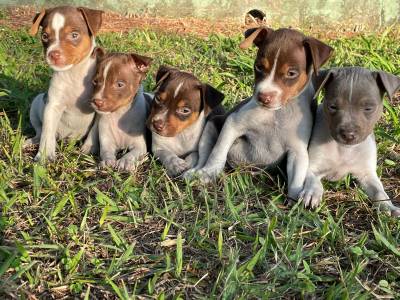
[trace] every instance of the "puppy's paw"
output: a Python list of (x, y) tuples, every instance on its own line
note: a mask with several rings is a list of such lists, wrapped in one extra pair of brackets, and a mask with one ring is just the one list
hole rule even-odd
[(32, 138), (30, 138), (24, 141), (23, 147), (30, 147), (30, 146), (39, 144), (39, 140), (40, 141), (38, 138), (34, 137)]
[(206, 167), (197, 171), (198, 176), (201, 182), (206, 183), (208, 183), (215, 182), (222, 171), (222, 169), (220, 168), (215, 167), (211, 168)]
[(400, 218), (400, 208), (395, 208), (397, 209), (393, 209), (391, 212), (391, 216), (393, 217)]
[(47, 162), (51, 162), (55, 161), (56, 157), (56, 156), (55, 152), (51, 153), (46, 153), (46, 155), (43, 155), (39, 150), (34, 159), (35, 162), (45, 163)]
[(316, 186), (306, 186), (303, 190), (299, 195), (300, 201), (302, 201), (305, 207), (308, 207), (314, 209), (318, 207), (321, 203), (323, 194), (323, 189)]
[(167, 167), (167, 174), (172, 177), (176, 177), (180, 175), (191, 167), (189, 165), (185, 160), (179, 158), (178, 159), (174, 159), (170, 161), (168, 166)]
[(102, 160), (99, 165), (100, 165), (100, 168), (104, 168), (103, 169), (108, 167), (115, 168), (116, 164), (116, 160), (114, 159), (104, 159), (106, 160)]
[(116, 168), (120, 171), (124, 171), (128, 172), (132, 171), (135, 167), (135, 160), (131, 158), (121, 157), (116, 163)]
[(190, 169), (184, 172), (182, 175), (183, 178), (190, 181), (191, 180), (192, 180), (197, 177), (197, 173), (198, 169), (197, 168), (194, 168)]
[(92, 144), (86, 144), (86, 143), (81, 146), (80, 151), (84, 154), (94, 154), (98, 153), (98, 147)]

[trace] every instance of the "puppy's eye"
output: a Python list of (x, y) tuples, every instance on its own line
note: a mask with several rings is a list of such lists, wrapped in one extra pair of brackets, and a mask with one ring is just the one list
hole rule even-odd
[(94, 86), (97, 86), (99, 83), (97, 79), (93, 79), (92, 82)]
[(121, 88), (125, 87), (125, 82), (124, 82), (120, 80), (116, 82), (116, 86), (117, 88)]
[(156, 94), (154, 97), (154, 101), (157, 105), (161, 106), (162, 104), (161, 100), (160, 99)]
[(330, 112), (336, 112), (337, 110), (337, 105), (333, 104), (329, 104), (328, 108)]
[(259, 65), (254, 65), (254, 68), (257, 73), (263, 73), (264, 71), (263, 72), (263, 67)]
[(178, 108), (177, 111), (178, 114), (187, 116), (188, 115), (191, 113), (191, 109), (187, 107), (180, 107), (182, 108)]
[(375, 109), (375, 108), (371, 106), (366, 106), (368, 107), (364, 107), (364, 111), (367, 113), (370, 113), (374, 111)]
[(80, 35), (79, 34), (78, 32), (72, 32), (71, 34), (71, 38), (74, 40), (78, 39)]
[(42, 41), (46, 43), (46, 41), (47, 43), (49, 39), (49, 35), (45, 32), (43, 32), (41, 37)]
[(286, 75), (286, 78), (290, 79), (294, 79), (298, 77), (299, 76), (299, 72), (298, 71), (294, 69), (290, 69), (290, 71), (289, 69)]

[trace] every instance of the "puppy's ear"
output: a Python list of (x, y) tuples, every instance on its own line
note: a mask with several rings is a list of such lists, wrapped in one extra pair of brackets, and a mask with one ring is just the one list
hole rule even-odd
[(376, 79), (378, 85), (382, 93), (387, 92), (389, 99), (392, 100), (392, 98), (395, 92), (400, 89), (400, 77), (394, 75), (383, 71), (376, 71), (378, 72), (373, 72)]
[(326, 69), (328, 70), (321, 70), (318, 75), (313, 78), (313, 83), (316, 90), (315, 94), (314, 95), (314, 99), (316, 99), (324, 87), (325, 86), (333, 79), (334, 75), (334, 70), (330, 69)]
[(140, 72), (145, 73), (147, 72), (150, 66), (153, 59), (148, 57), (139, 55), (134, 53), (131, 53), (130, 56), (133, 60), (136, 66)]
[(47, 12), (45, 9), (42, 9), (40, 13), (37, 13), (33, 19), (33, 24), (30, 29), (29, 34), (32, 36), (36, 35), (38, 31), (43, 19), (45, 16)]
[(201, 84), (199, 88), (200, 88), (202, 103), (203, 103), (203, 107), (206, 116), (216, 107), (221, 104), (224, 98), (224, 94), (219, 91), (210, 85), (208, 84)]
[(331, 56), (333, 53), (334, 49), (328, 45), (316, 39), (311, 37), (306, 37), (303, 43), (307, 53), (307, 63), (308, 67), (312, 62), (314, 73), (316, 75), (318, 75), (318, 72), (321, 66), (324, 65)]
[(172, 73), (177, 71), (177, 69), (167, 66), (161, 66), (158, 70), (156, 76), (156, 85), (154, 89), (155, 90), (157, 90), (162, 84), (171, 74)]
[(102, 22), (102, 17), (103, 11), (99, 10), (90, 9), (85, 7), (78, 7), (77, 9), (81, 12), (87, 24), (89, 31), (92, 36), (96, 35), (100, 29)]
[(95, 47), (95, 48), (92, 53), (91, 57), (93, 58), (97, 58), (97, 60), (102, 60), (104, 57), (106, 53), (104, 49), (100, 47)]
[(241, 49), (245, 49), (250, 47), (253, 43), (258, 47), (260, 47), (265, 39), (268, 35), (269, 34), (273, 32), (273, 29), (265, 27), (261, 27), (257, 28), (253, 28), (249, 29), (244, 33), (245, 39), (239, 46)]

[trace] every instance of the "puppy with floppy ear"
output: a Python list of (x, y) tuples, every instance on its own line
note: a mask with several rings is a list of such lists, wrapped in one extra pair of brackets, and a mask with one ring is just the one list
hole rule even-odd
[(30, 120), (36, 132), (36, 136), (28, 140), (26, 144), (39, 144), (39, 150), (34, 160), (47, 159), (51, 160), (55, 159), (56, 138), (62, 139), (64, 138), (81, 139), (87, 135), (94, 119), (94, 111), (89, 102), (93, 88), (91, 81), (96, 65), (95, 37), (102, 24), (102, 11), (79, 7), (62, 6), (44, 10), (34, 17), (30, 33), (35, 36), (41, 27), (41, 37), (46, 61), (54, 71), (51, 80), (48, 92), (38, 95), (32, 102), (30, 113)]
[(282, 29), (274, 30), (270, 28), (261, 27), (246, 31), (244, 41), (240, 44), (241, 48), (246, 48), (254, 44), (258, 47), (257, 55), (254, 65), (255, 84), (252, 97), (238, 104), (234, 109), (229, 112), (215, 145), (204, 167), (196, 172), (204, 182), (213, 180), (222, 172), (226, 162), (233, 166), (249, 166), (261, 168), (272, 167), (279, 163), (283, 158), (287, 156), (288, 194), (289, 198), (297, 198), (303, 186), (308, 164), (307, 148), (312, 129), (313, 119), (311, 108), (312, 99), (315, 91), (311, 78), (328, 59), (334, 50), (322, 42), (291, 29)]
[(325, 178), (332, 181), (338, 180), (348, 174), (352, 174), (356, 178), (371, 200), (383, 209), (388, 211), (394, 216), (400, 216), (400, 209), (393, 204), (385, 192), (382, 184), (376, 173), (377, 153), (375, 139), (373, 131), (374, 126), (379, 119), (383, 109), (383, 96), (386, 91), (390, 99), (400, 87), (400, 78), (382, 71), (372, 71), (357, 67), (350, 67), (346, 68), (336, 68), (324, 71), (317, 77), (317, 82), (320, 86), (319, 91), (325, 89), (325, 96), (323, 102), (318, 108), (314, 127), (309, 147), (309, 166), (305, 183), (301, 198), (305, 206), (315, 208), (319, 205), (322, 199), (323, 191), (321, 180)]
[[(156, 88), (150, 115), (147, 122), (148, 127), (152, 132), (152, 149), (153, 153), (162, 163), (170, 176), (178, 176), (188, 169), (193, 167), (200, 161), (205, 161), (209, 152), (207, 144), (203, 143), (203, 147), (199, 143), (204, 129), (206, 125), (214, 116), (223, 114), (224, 111), (221, 105), (224, 95), (211, 86), (200, 82), (196, 77), (189, 73), (180, 71), (174, 68), (163, 66), (158, 71), (156, 77)], [(208, 143), (212, 141), (213, 137), (206, 142)]]
[[(95, 76), (93, 77), (94, 90), (91, 104), (98, 115), (95, 126), (99, 136), (100, 148), (101, 166), (106, 166), (115, 167), (120, 170), (131, 171), (139, 159), (147, 153), (146, 138), (146, 119), (150, 110), (149, 103), (141, 85), (142, 80), (145, 79), (146, 75), (151, 63), (152, 59), (138, 54), (109, 53), (102, 56), (98, 64)], [(117, 152), (123, 150), (129, 151), (117, 160)]]

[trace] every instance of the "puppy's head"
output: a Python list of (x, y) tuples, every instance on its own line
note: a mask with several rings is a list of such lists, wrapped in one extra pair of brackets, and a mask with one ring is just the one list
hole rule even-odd
[(224, 95), (211, 86), (200, 82), (196, 77), (189, 73), (180, 71), (173, 68), (163, 66), (158, 71), (156, 77), (156, 89), (151, 111), (147, 124), (150, 130), (160, 135), (170, 137), (175, 136), (196, 122), (201, 114), (207, 115), (217, 106), (222, 102)]
[(326, 62), (333, 52), (331, 47), (314, 38), (305, 36), (301, 33), (295, 30), (289, 29), (281, 29), (275, 30), (263, 27), (246, 30), (245, 35), (246, 39), (240, 45), (241, 48), (247, 48), (254, 44), (259, 48), (254, 65), (255, 81), (255, 85), (253, 97), (259, 104), (268, 109), (273, 110), (279, 109), (302, 92), (308, 82), (313, 70), (316, 75), (320, 67)]
[(81, 7), (77, 8), (68, 6), (64, 6), (43, 10), (34, 17), (32, 26), (30, 32), (31, 35), (36, 35), (40, 27), (42, 27), (41, 36), (41, 40), (44, 48), (44, 52), (47, 63), (56, 71), (64, 71), (69, 69), (80, 62), (91, 53), (95, 45), (94, 37), (99, 30), (102, 22), (102, 11), (85, 8)]
[(318, 93), (321, 89), (325, 88), (325, 96), (323, 104), (324, 114), (332, 137), (339, 143), (347, 145), (355, 145), (360, 143), (366, 139), (373, 131), (374, 126), (379, 119), (383, 109), (383, 96), (386, 91), (390, 99), (400, 87), (400, 78), (382, 71), (371, 71), (363, 68), (355, 67), (338, 68), (322, 71), (317, 78)]
[(147, 57), (138, 55), (133, 53), (129, 54), (116, 53), (102, 54), (102, 50), (98, 50), (97, 56), (99, 60), (97, 66), (96, 73), (93, 79), (93, 83), (94, 87), (93, 96), (91, 103), (96, 112), (105, 114), (113, 112), (120, 108), (129, 104), (133, 101), (142, 81), (145, 77), (152, 59)]

